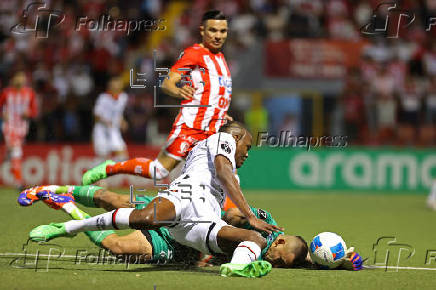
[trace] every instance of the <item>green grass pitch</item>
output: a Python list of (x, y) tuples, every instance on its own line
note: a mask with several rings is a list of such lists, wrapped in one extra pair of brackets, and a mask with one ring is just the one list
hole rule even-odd
[[(0, 257), (0, 289), (167, 289), (380, 289), (434, 289), (436, 280), (436, 271), (403, 269), (369, 269), (358, 272), (327, 270), (275, 269), (268, 275), (259, 279), (235, 278), (226, 278), (218, 276), (218, 267), (196, 269), (168, 266), (130, 265), (127, 270), (126, 265), (118, 265), (73, 263), (77, 250), (97, 254), (99, 249), (91, 244), (83, 233), (72, 239), (62, 238), (54, 241), (53, 246), (30, 243), (26, 246), (27, 253), (35, 255), (38, 250), (41, 257), (48, 254), (50, 247), (54, 248), (52, 256), (58, 255), (61, 248), (65, 249), (64, 256), (59, 259), (52, 258), (48, 262), (46, 258), (40, 258), (36, 266), (30, 255), (24, 262), (22, 245), (26, 243), (28, 233), (34, 226), (55, 221), (64, 221), (68, 218), (63, 212), (50, 209), (42, 203), (38, 203), (28, 208), (20, 208), (16, 202), (17, 193), (10, 189), (0, 189), (1, 216)], [(315, 234), (324, 231), (332, 231), (341, 234), (349, 247), (354, 245), (363, 258), (368, 258), (367, 264), (374, 264), (373, 244), (381, 237), (395, 236), (397, 245), (382, 243), (377, 247), (376, 263), (382, 262), (385, 254), (389, 249), (389, 266), (396, 266), (399, 248), (405, 248), (399, 259), (399, 267), (436, 268), (436, 242), (436, 212), (429, 211), (425, 206), (425, 195), (397, 195), (377, 193), (372, 194), (331, 192), (320, 192), (252, 191), (247, 191), (246, 195), (251, 205), (269, 210), (281, 226), (285, 227), (287, 233), (301, 235), (309, 242)], [(91, 214), (101, 213), (100, 209), (86, 209)], [(407, 256), (412, 250), (414, 254), (408, 260)]]

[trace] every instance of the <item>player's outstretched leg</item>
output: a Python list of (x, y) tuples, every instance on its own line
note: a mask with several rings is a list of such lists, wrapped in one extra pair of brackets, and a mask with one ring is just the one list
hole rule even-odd
[(100, 164), (95, 167), (90, 169), (86, 172), (85, 173), (82, 178), (82, 184), (85, 185), (90, 185), (102, 179), (108, 178), (107, 177), (106, 168), (108, 165), (112, 165), (116, 163), (115, 162), (111, 160), (106, 160), (106, 161)]
[[(151, 179), (152, 178), (159, 180), (164, 178), (168, 176), (170, 170), (176, 165), (178, 161), (169, 162), (171, 165), (164, 166), (158, 159), (154, 160), (149, 159), (145, 158), (136, 158), (116, 163), (110, 160), (107, 161), (87, 171), (83, 176), (82, 181), (83, 185), (89, 185), (107, 177), (118, 174), (128, 174), (135, 175)], [(163, 159), (171, 157), (169, 157), (159, 157)]]
[(76, 235), (73, 233), (68, 233), (65, 228), (65, 223), (52, 223), (48, 225), (42, 225), (37, 227), (30, 231), (29, 236), (29, 237), (32, 241), (39, 242), (46, 242), (58, 237), (72, 237)]
[(133, 208), (120, 208), (115, 210), (82, 220), (73, 220), (63, 223), (58, 224), (54, 223), (37, 227), (31, 235), (31, 239), (35, 241), (42, 240), (47, 241), (58, 237), (69, 236), (79, 233), (77, 232), (104, 230), (117, 230), (133, 228), (134, 229), (156, 229), (162, 226), (171, 225), (175, 220), (176, 213), (173, 203), (164, 198), (159, 197), (152, 200), (144, 209), (136, 210)]

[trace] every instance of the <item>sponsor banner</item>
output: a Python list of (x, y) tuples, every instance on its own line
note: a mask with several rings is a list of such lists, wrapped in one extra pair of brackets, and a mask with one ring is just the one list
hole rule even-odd
[[(101, 160), (97, 160), (93, 150), (92, 145), (58, 145), (36, 144), (31, 144), (23, 146), (23, 151), (22, 174), (25, 184), (30, 185), (55, 184), (81, 184), (81, 181), (83, 172), (101, 162)], [(128, 148), (130, 158), (137, 157), (145, 157), (155, 159), (160, 149), (161, 148), (141, 145), (130, 145)], [(10, 172), (10, 162), (2, 162), (0, 169), (0, 184), (5, 185), (14, 185), (13, 177)], [(110, 177), (110, 186), (128, 186), (132, 180), (138, 179), (146, 180), (138, 177), (130, 178), (124, 177)], [(0, 146), (3, 156), (5, 156), (5, 145)], [(140, 185), (148, 185), (150, 182), (143, 183)]]
[(436, 175), (436, 149), (427, 150), (372, 148), (357, 147), (344, 149), (332, 149), (322, 148), (307, 152), (299, 149), (285, 148), (276, 149), (268, 148), (262, 148), (250, 150), (249, 157), (243, 167), (238, 170), (241, 181), (241, 187), (248, 189), (319, 189), (345, 190), (404, 191), (428, 192)]
[(320, 79), (325, 78), (329, 79), (336, 78), (343, 78), (346, 74), (349, 67), (357, 66), (359, 62), (362, 50), (366, 43), (365, 41), (348, 41), (313, 39), (294, 39), (275, 42), (268, 42), (265, 47), (265, 72), (268, 77), (314, 78)]

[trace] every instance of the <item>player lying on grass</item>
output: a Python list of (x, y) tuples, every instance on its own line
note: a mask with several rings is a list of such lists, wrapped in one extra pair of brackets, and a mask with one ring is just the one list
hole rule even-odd
[(39, 227), (40, 235), (56, 237), (76, 235), (78, 232), (116, 229), (156, 230), (162, 226), (167, 227), (173, 238), (181, 244), (212, 255), (221, 254), (232, 255), (231, 263), (221, 264), (220, 271), (221, 275), (226, 276), (238, 275), (252, 277), (260, 277), (270, 272), (272, 267), (268, 261), (258, 260), (262, 250), (267, 246), (267, 241), (258, 232), (234, 227), (229, 225), (221, 219), (221, 209), (227, 194), (247, 219), (250, 225), (255, 229), (261, 232), (265, 231), (269, 234), (283, 230), (276, 225), (271, 225), (260, 219), (252, 212), (244, 196), (234, 175), (236, 168), (240, 168), (248, 156), (248, 151), (251, 147), (252, 136), (240, 123), (230, 122), (221, 127), (219, 132), (201, 141), (190, 151), (181, 175), (170, 184), (168, 190), (161, 192), (143, 209), (121, 208), (83, 220), (72, 220), (65, 223), (52, 224)]
[[(162, 227), (156, 230), (148, 230), (136, 231), (123, 237), (116, 235), (113, 230), (105, 231), (89, 231), (85, 232), (92, 242), (98, 246), (105, 248), (116, 254), (138, 255), (153, 263), (183, 263), (191, 264), (199, 261), (199, 252), (179, 244), (171, 236), (166, 228)], [(75, 200), (89, 207), (103, 207), (109, 210), (115, 209), (117, 204), (121, 204), (140, 209), (145, 207), (154, 198), (150, 196), (138, 196), (136, 201), (144, 203), (135, 205), (130, 204), (128, 196), (115, 193), (97, 186), (62, 186), (50, 185), (31, 188), (20, 194), (19, 203), (24, 206), (29, 206), (35, 201), (42, 200), (49, 206), (55, 209), (62, 209), (75, 219), (82, 219), (90, 217), (89, 215), (78, 208), (75, 204)], [(261, 258), (271, 263), (273, 267), (297, 267), (303, 265), (308, 251), (307, 244), (301, 237), (285, 235), (281, 232), (273, 232), (269, 235), (262, 233), (267, 240), (267, 247), (261, 252)], [(245, 218), (238, 209), (234, 208), (221, 212), (223, 220), (236, 227), (251, 229)], [(270, 213), (261, 209), (251, 208), (252, 212), (258, 217), (271, 224), (276, 224)], [(29, 233), (33, 241), (41, 241), (37, 228)], [(108, 196), (112, 202), (107, 204)], [(101, 203), (103, 195), (105, 202)]]
[[(110, 251), (115, 254), (134, 255), (144, 258), (142, 262), (161, 263), (177, 263), (203, 265), (209, 259), (199, 260), (199, 252), (174, 241), (166, 228), (162, 227), (157, 230), (141, 231), (136, 231), (125, 236), (117, 236), (114, 231), (89, 231), (85, 233), (93, 243)], [(115, 193), (97, 186), (64, 186), (51, 185), (31, 188), (22, 192), (18, 200), (21, 206), (30, 206), (36, 201), (42, 200), (49, 206), (55, 209), (62, 209), (75, 219), (84, 219), (90, 216), (75, 206), (75, 201), (88, 207), (101, 207), (110, 211), (121, 205), (125, 207), (134, 207), (138, 209), (144, 208), (154, 197), (148, 196), (138, 196), (136, 201), (144, 203), (134, 205), (130, 203), (129, 196)], [(270, 235), (262, 233), (267, 240), (268, 245), (261, 254), (261, 258), (271, 263), (273, 267), (281, 267), (285, 268), (302, 267), (313, 268), (310, 262), (306, 242), (299, 236), (291, 236), (275, 232)], [(236, 227), (251, 229), (246, 219), (236, 207), (221, 212), (223, 220)], [(341, 268), (359, 271), (362, 267), (362, 261), (359, 255), (349, 248)], [(251, 207), (252, 212), (258, 217), (272, 224), (277, 224), (271, 214), (264, 210)], [(34, 241), (40, 241), (38, 229), (29, 234)]]

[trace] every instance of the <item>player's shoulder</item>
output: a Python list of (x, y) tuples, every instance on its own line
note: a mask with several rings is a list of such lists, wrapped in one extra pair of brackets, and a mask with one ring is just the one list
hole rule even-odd
[(183, 57), (191, 57), (200, 56), (204, 54), (205, 54), (205, 49), (198, 44), (194, 44), (194, 45), (188, 47), (183, 50), (179, 56), (179, 60), (180, 59)]
[(216, 148), (222, 150), (227, 153), (229, 154), (233, 152), (236, 148), (236, 142), (232, 135), (228, 133), (223, 132), (219, 132), (212, 135), (207, 139), (208, 147), (211, 148)]

